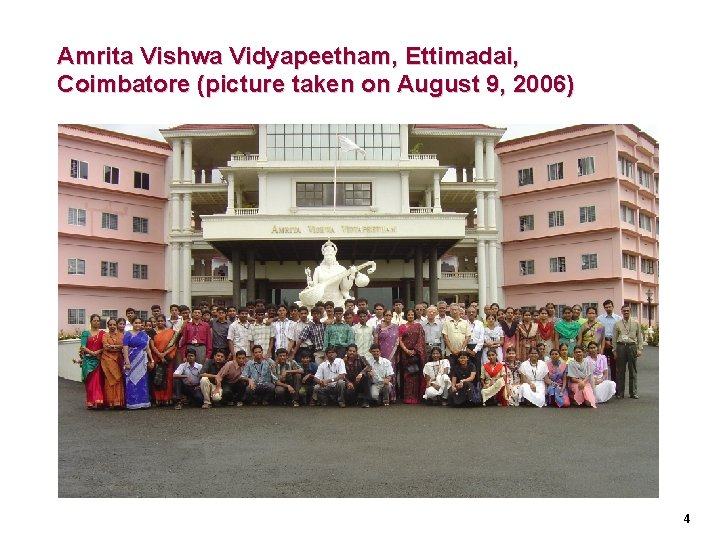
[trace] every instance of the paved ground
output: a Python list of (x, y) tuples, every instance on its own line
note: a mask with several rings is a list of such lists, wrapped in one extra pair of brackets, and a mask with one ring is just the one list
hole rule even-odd
[(91, 411), (85, 410), (83, 385), (59, 378), (59, 434), (58, 493), (60, 497), (546, 497), (659, 497), (659, 455), (658, 348), (646, 348), (639, 365), (639, 400), (614, 400), (593, 409), (479, 408), (463, 410), (439, 407), (397, 405), (389, 408), (360, 409), (256, 407), (176, 410), (165, 408), (137, 411)]

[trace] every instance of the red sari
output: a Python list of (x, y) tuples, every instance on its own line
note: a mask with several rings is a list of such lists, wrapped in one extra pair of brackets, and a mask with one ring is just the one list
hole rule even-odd
[(171, 404), (173, 396), (173, 382), (174, 360), (177, 349), (177, 339), (176, 332), (172, 329), (165, 329), (156, 333), (152, 340), (154, 346), (158, 351), (166, 353), (164, 365), (156, 354), (153, 354), (153, 359), (156, 365), (155, 369), (166, 369), (166, 382), (163, 388), (157, 388), (153, 383), (154, 376), (150, 378), (150, 383), (152, 399), (159, 404)]
[[(424, 330), (421, 324), (413, 322), (404, 325), (404, 331), (401, 330), (401, 341), (405, 348), (416, 351), (414, 357), (411, 357), (402, 350), (400, 350), (400, 366), (402, 373), (402, 402), (408, 404), (417, 404), (421, 403), (421, 397), (424, 393), (425, 380), (423, 374), (423, 368), (426, 362), (425, 337)], [(418, 370), (414, 373), (410, 373), (407, 369), (411, 366), (417, 366)]]
[[(100, 368), (100, 361), (98, 357), (88, 354), (83, 354), (82, 359), (82, 379), (85, 383), (86, 389), (86, 404), (88, 408), (99, 408), (104, 405), (102, 371)], [(86, 348), (93, 352), (99, 351), (103, 349), (103, 342), (104, 330), (99, 330), (97, 334), (93, 336), (90, 331), (85, 330), (81, 335), (81, 346)]]
[[(106, 406), (122, 408), (125, 404), (124, 395), (124, 379), (121, 364), (122, 350), (115, 351), (103, 350), (100, 361), (104, 377), (104, 396)], [(103, 344), (114, 346), (122, 346), (123, 335), (120, 331), (116, 331), (114, 335), (109, 333), (105, 334), (103, 338)]]

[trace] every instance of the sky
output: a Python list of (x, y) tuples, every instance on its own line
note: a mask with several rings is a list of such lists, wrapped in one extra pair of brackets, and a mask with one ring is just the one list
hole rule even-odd
[[(158, 130), (168, 128), (185, 123), (187, 122), (180, 121), (167, 125), (153, 124), (93, 124), (94, 126), (124, 133), (160, 140), (164, 140)], [(565, 127), (571, 124), (511, 124), (506, 126), (497, 126), (500, 127), (506, 127), (507, 131), (502, 138), (503, 141)], [(656, 133), (658, 132), (658, 125), (649, 125), (639, 127), (657, 139)]]

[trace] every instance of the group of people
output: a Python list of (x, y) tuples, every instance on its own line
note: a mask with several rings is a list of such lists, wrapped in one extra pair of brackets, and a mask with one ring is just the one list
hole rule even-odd
[(90, 315), (90, 328), (81, 334), (80, 358), (88, 408), (147, 408), (153, 405), (174, 405), (177, 410), (191, 404), (207, 409), (213, 406), (280, 403), (295, 407), (337, 403), (338, 407), (428, 403), (457, 406), (488, 405), (589, 406), (625, 396), (625, 374), (629, 371), (629, 397), (638, 399), (636, 361), (642, 352), (643, 340), (639, 323), (630, 317), (630, 306), (621, 306), (622, 317), (614, 313), (611, 299), (602, 304), (606, 313), (599, 318), (595, 308), (568, 307), (556, 318), (553, 303), (537, 310), (501, 309), (497, 303), (483, 307), (483, 317), (478, 317), (478, 305), (416, 303), (413, 309), (406, 310), (402, 299), (395, 300), (390, 308), (376, 302), (371, 313), (365, 298), (335, 306), (332, 302), (319, 302), (313, 307), (274, 305), (258, 300), (240, 308), (201, 304), (195, 307), (172, 305), (167, 318), (157, 304), (146, 321), (137, 317), (134, 308), (126, 309), (126, 318), (108, 319), (104, 330), (100, 315)]

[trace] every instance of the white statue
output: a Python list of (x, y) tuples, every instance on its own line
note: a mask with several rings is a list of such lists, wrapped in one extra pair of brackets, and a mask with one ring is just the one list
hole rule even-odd
[(338, 263), (336, 257), (338, 249), (334, 243), (329, 240), (322, 246), (323, 261), (317, 266), (312, 274), (310, 268), (304, 269), (307, 281), (307, 287), (299, 295), (300, 300), (295, 303), (308, 307), (312, 307), (319, 301), (332, 301), (335, 306), (342, 306), (347, 299), (354, 299), (350, 294), (350, 289), (354, 284), (361, 288), (369, 285), (369, 277), (358, 270), (369, 267), (368, 274), (374, 273), (376, 266), (374, 261), (367, 262), (357, 267), (353, 265), (348, 269)]

